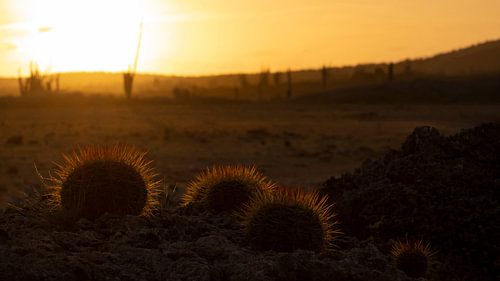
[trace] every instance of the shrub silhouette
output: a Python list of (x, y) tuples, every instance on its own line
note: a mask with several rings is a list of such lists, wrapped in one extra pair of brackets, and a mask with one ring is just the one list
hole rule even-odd
[(327, 198), (319, 196), (317, 192), (308, 193), (297, 189), (295, 190), (289, 190), (272, 193), (258, 193), (240, 214), (243, 224), (246, 238), (252, 248), (262, 251), (271, 250), (279, 252), (291, 252), (299, 249), (315, 251), (321, 251), (330, 247), (332, 239), (341, 233), (335, 227), (333, 220), (334, 215), (331, 211), (331, 206), (327, 205)]
[(408, 242), (409, 241), (403, 242), (397, 241), (393, 246), (391, 250), (391, 256), (393, 257), (396, 267), (407, 274), (410, 277), (415, 278), (424, 277), (426, 274), (431, 263), (434, 254), (431, 250), (429, 244), (424, 245), (422, 241)]
[(184, 205), (194, 202), (199, 202), (206, 205), (211, 210), (218, 213), (236, 211), (249, 201), (253, 195), (259, 192), (269, 192), (275, 189), (275, 185), (253, 167), (233, 166), (220, 166), (210, 168), (198, 175), (196, 179), (190, 182), (182, 199)]
[[(47, 95), (55, 93), (59, 93), (60, 87), (60, 75), (58, 74), (54, 75), (42, 74), (39, 67), (36, 63), (30, 62), (30, 73), (29, 77), (25, 78), (21, 77), (21, 70), (19, 70), (18, 82), (20, 94), (22, 96), (26, 96)], [(51, 83), (55, 83), (56, 88), (54, 90)]]
[(145, 153), (126, 145), (115, 145), (113, 146), (89, 146), (79, 148), (68, 155), (64, 155), (64, 164), (58, 164), (55, 176), (51, 178), (55, 205), (60, 206), (68, 217), (94, 219), (107, 212), (120, 215), (137, 215), (141, 214), (148, 215), (158, 204), (157, 197), (159, 182), (154, 180), (155, 175), (150, 164), (145, 158)]

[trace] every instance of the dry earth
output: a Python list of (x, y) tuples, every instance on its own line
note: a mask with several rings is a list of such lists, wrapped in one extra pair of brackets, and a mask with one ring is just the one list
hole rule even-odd
[(100, 144), (120, 142), (134, 144), (149, 151), (149, 156), (154, 162), (160, 175), (170, 184), (177, 183), (181, 188), (199, 171), (210, 165), (236, 163), (256, 166), (267, 175), (281, 184), (291, 186), (316, 187), (333, 175), (351, 171), (365, 159), (378, 157), (391, 148), (396, 148), (416, 126), (429, 125), (438, 128), (445, 134), (455, 133), (462, 128), (474, 126), (482, 122), (500, 122), (500, 105), (351, 105), (292, 103), (236, 103), (218, 102), (176, 103), (165, 100), (137, 100), (127, 101), (105, 97), (97, 98), (82, 98), (27, 100), (7, 98), (0, 99), (0, 194), (5, 198), (39, 182), (35, 167), (45, 176), (49, 174), (54, 162), (60, 161), (62, 153), (68, 152), (77, 145), (96, 143)]

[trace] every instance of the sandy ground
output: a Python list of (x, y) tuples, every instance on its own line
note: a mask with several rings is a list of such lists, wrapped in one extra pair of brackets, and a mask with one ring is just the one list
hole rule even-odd
[(286, 186), (316, 187), (331, 176), (350, 171), (359, 166), (364, 159), (378, 157), (391, 148), (397, 148), (409, 133), (417, 126), (430, 125), (440, 129), (444, 134), (450, 134), (483, 122), (500, 122), (500, 106), (490, 105), (353, 105), (282, 103), (174, 103), (163, 100), (126, 101), (117, 99), (86, 99), (60, 102), (52, 100), (25, 101), (14, 99), (0, 100), (0, 194), (4, 198), (39, 182), (35, 167), (46, 177), (56, 162), (61, 160), (61, 154), (68, 152), (77, 145), (92, 144), (130, 143), (147, 150), (159, 173), (166, 183), (182, 187), (200, 171), (206, 167), (216, 164), (236, 164), (255, 165), (270, 178)]

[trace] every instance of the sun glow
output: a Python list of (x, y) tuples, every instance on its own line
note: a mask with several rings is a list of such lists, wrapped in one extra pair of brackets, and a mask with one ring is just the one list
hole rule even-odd
[(419, 1), (313, 0), (252, 0), (0, 0), (0, 76), (16, 77), (20, 65), (25, 75), (30, 61), (38, 62), (42, 70), (48, 69), (53, 72), (90, 71), (124, 71), (133, 63), (136, 50), (140, 23), (144, 20), (144, 30), (138, 68), (139, 72), (182, 75), (195, 75), (250, 72), (257, 72), (264, 68), (279, 71), (291, 69), (317, 68), (323, 65), (339, 66), (403, 60), (408, 58), (425, 57), (499, 37), (500, 21), (497, 12), (500, 8), (500, 0), (425, 0)]
[(45, 1), (34, 1), (25, 12), (27, 20), (26, 25), (30, 27), (29, 33), (18, 41), (19, 50), (24, 58), (39, 64), (42, 69), (49, 69), (54, 72), (65, 71), (94, 71), (98, 70), (113, 71), (122, 71), (127, 69), (133, 62), (137, 46), (140, 25), (149, 15), (143, 0), (47, 0)]

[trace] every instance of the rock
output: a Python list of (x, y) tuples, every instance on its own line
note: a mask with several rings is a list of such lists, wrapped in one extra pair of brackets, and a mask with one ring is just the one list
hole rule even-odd
[(408, 154), (414, 153), (419, 150), (424, 149), (428, 146), (436, 146), (440, 144), (444, 138), (441, 135), (437, 129), (429, 126), (424, 126), (422, 127), (417, 127), (411, 135), (407, 137), (406, 141), (402, 145), (401, 149), (403, 153)]

